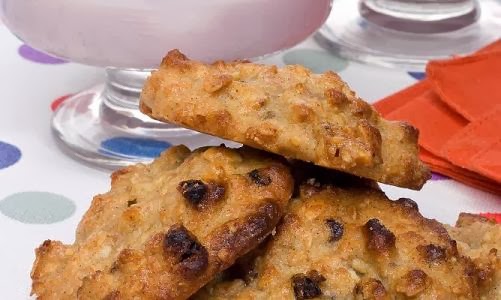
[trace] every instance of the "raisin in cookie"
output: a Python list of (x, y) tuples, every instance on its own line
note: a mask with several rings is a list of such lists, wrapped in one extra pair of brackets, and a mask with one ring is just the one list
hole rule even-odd
[(501, 224), (496, 224), (495, 222), (481, 216), (464, 213), (461, 213), (458, 219), (455, 227), (447, 227), (450, 235), (457, 243), (459, 249), (459, 253), (467, 256), (473, 259), (479, 279), (479, 283), (481, 291), (481, 299), (501, 299)]
[(36, 258), (31, 275), (33, 280), (32, 293), (41, 299), (130, 299), (138, 297), (142, 299), (185, 299), (244, 254), (260, 243), (273, 229), (281, 217), (293, 191), (293, 180), (289, 170), (279, 159), (260, 151), (251, 149), (230, 149), (223, 147), (209, 147), (190, 152), (184, 145), (170, 149), (150, 165), (139, 164), (115, 172), (112, 176), (112, 188), (108, 193), (96, 196), (78, 227), (74, 245), (66, 245), (56, 241), (45, 241), (36, 251)]
[(430, 175), (429, 170), (418, 158), (418, 131), (406, 123), (385, 121), (370, 105), (360, 99), (335, 73), (315, 74), (300, 65), (281, 68), (244, 62), (217, 62), (211, 65), (189, 60), (176, 49), (165, 57), (159, 70), (152, 73), (143, 90), (140, 107), (143, 112), (156, 119), (173, 123), (292, 158), (310, 162), (389, 184), (415, 189), (420, 189)]
[(223, 278), (210, 284), (196, 294), (195, 299), (406, 299), (473, 299), (478, 298), (477, 277), (471, 260), (459, 255), (455, 244), (443, 226), (436, 221), (427, 219), (420, 215), (416, 203), (409, 199), (390, 200), (379, 190), (368, 187), (322, 185), (312, 179), (301, 186), (300, 195), (292, 201), (285, 216), (276, 233), (267, 243), (262, 253), (258, 253), (251, 268), (236, 273), (246, 275), (241, 279)]

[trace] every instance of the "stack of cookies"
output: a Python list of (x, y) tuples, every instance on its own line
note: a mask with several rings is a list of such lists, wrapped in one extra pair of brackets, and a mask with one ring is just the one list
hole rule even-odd
[(96, 196), (78, 227), (74, 245), (47, 240), (38, 248), (31, 276), (33, 280), (32, 293), (42, 299), (264, 299), (501, 299), (501, 259), (496, 249), (501, 249), (501, 227), (479, 216), (462, 214), (455, 228), (422, 217), (415, 202), (409, 199), (389, 200), (379, 188), (377, 182), (419, 190), (430, 176), (429, 170), (418, 158), (418, 130), (404, 123), (386, 121), (369, 105), (363, 101), (334, 73), (313, 74), (302, 66), (275, 67), (244, 62), (217, 62), (209, 65), (191, 61), (178, 51), (171, 51), (145, 84), (141, 101), (141, 110), (151, 117), (245, 144), (242, 148), (208, 147), (191, 151), (183, 146), (172, 147), (149, 165), (138, 164), (115, 172), (112, 176), (112, 188), (108, 193)]

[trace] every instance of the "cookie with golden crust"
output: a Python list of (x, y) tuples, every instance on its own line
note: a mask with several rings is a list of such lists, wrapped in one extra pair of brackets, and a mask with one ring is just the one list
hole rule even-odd
[(353, 187), (323, 186), (311, 180), (301, 186), (300, 196), (293, 200), (284, 219), (268, 242), (262, 253), (258, 253), (252, 269), (236, 273), (245, 275), (243, 279), (222, 279), (207, 286), (193, 298), (198, 299), (408, 299), (474, 299), (478, 297), (477, 280), (471, 261), (459, 255), (455, 244), (441, 224), (434, 220), (427, 219), (419, 214), (416, 203), (409, 199), (390, 200), (379, 190), (357, 186)]
[(454, 228), (448, 225), (447, 229), (452, 238), (457, 242), (459, 253), (471, 258), (476, 266), (476, 271), (478, 275), (481, 299), (501, 299), (501, 224), (497, 224), (493, 221), (481, 216), (471, 214), (461, 213)]
[(112, 189), (107, 193), (96, 197), (78, 227), (74, 245), (65, 245), (56, 241), (46, 241), (36, 251), (36, 257), (31, 276), (33, 280), (32, 291), (39, 299), (131, 299), (137, 297), (144, 299), (185, 299), (234, 262), (236, 258), (246, 253), (260, 243), (273, 229), (281, 217), (293, 191), (293, 181), (288, 167), (277, 158), (261, 151), (250, 149), (230, 149), (223, 147), (209, 147), (190, 152), (184, 145), (169, 149), (150, 165), (139, 164), (115, 172), (112, 176)]
[(217, 62), (210, 65), (190, 60), (175, 49), (164, 58), (159, 70), (154, 72), (146, 82), (142, 94), (140, 107), (143, 112), (156, 119), (169, 122), (292, 158), (310, 162), (389, 184), (415, 189), (420, 189), (430, 175), (429, 169), (418, 159), (418, 130), (405, 123), (386, 121), (368, 104), (360, 99), (335, 73), (313, 74), (310, 70), (298, 65), (281, 68), (244, 62)]

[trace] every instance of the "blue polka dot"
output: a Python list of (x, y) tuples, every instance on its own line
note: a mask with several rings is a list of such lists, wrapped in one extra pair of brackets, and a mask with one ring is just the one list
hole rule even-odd
[(172, 145), (168, 142), (151, 139), (146, 139), (123, 137), (116, 137), (105, 140), (101, 143), (101, 147), (112, 154), (115, 154), (121, 156), (139, 157), (150, 158), (155, 158), (159, 156), (162, 152)]
[(418, 80), (421, 80), (425, 78), (426, 76), (427, 75), (423, 72), (408, 72), (409, 75), (414, 78)]
[(294, 49), (284, 54), (283, 59), (284, 63), (288, 65), (302, 65), (310, 69), (314, 72), (319, 74), (328, 71), (334, 71), (339, 72), (345, 69), (348, 65), (348, 61), (334, 55), (328, 52), (320, 50), (310, 49)]
[(13, 194), (0, 201), (0, 212), (8, 217), (26, 224), (49, 224), (62, 221), (73, 215), (76, 209), (76, 205), (69, 199), (61, 195), (47, 192), (37, 192), (32, 191)]
[(16, 147), (10, 144), (6, 143), (0, 141), (0, 169), (6, 168), (18, 162), (21, 157), (21, 151)]

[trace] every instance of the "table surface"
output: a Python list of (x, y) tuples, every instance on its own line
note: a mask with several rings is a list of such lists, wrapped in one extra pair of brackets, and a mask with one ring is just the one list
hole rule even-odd
[[(64, 155), (56, 145), (50, 131), (51, 109), (52, 102), (62, 96), (73, 93), (102, 81), (104, 77), (102, 69), (64, 62), (40, 53), (25, 45), (10, 33), (0, 21), (0, 240), (0, 299), (29, 299), (31, 281), (29, 276), (34, 257), (34, 249), (46, 239), (54, 239), (69, 243), (73, 241), (75, 229), (81, 217), (88, 207), (93, 196), (107, 191), (109, 187), (109, 172), (90, 168)], [(363, 98), (370, 102), (377, 100), (417, 81), (423, 74), (380, 68), (343, 60), (321, 49), (313, 40), (309, 39), (291, 50), (269, 58), (264, 61), (280, 65), (295, 63), (303, 64), (318, 72), (329, 70), (339, 72), (342, 78)], [(417, 201), (424, 216), (448, 223), (453, 223), (460, 212), (501, 212), (501, 198), (469, 187), (436, 174), (419, 192), (387, 186), (382, 187), (391, 198), (408, 197)]]

